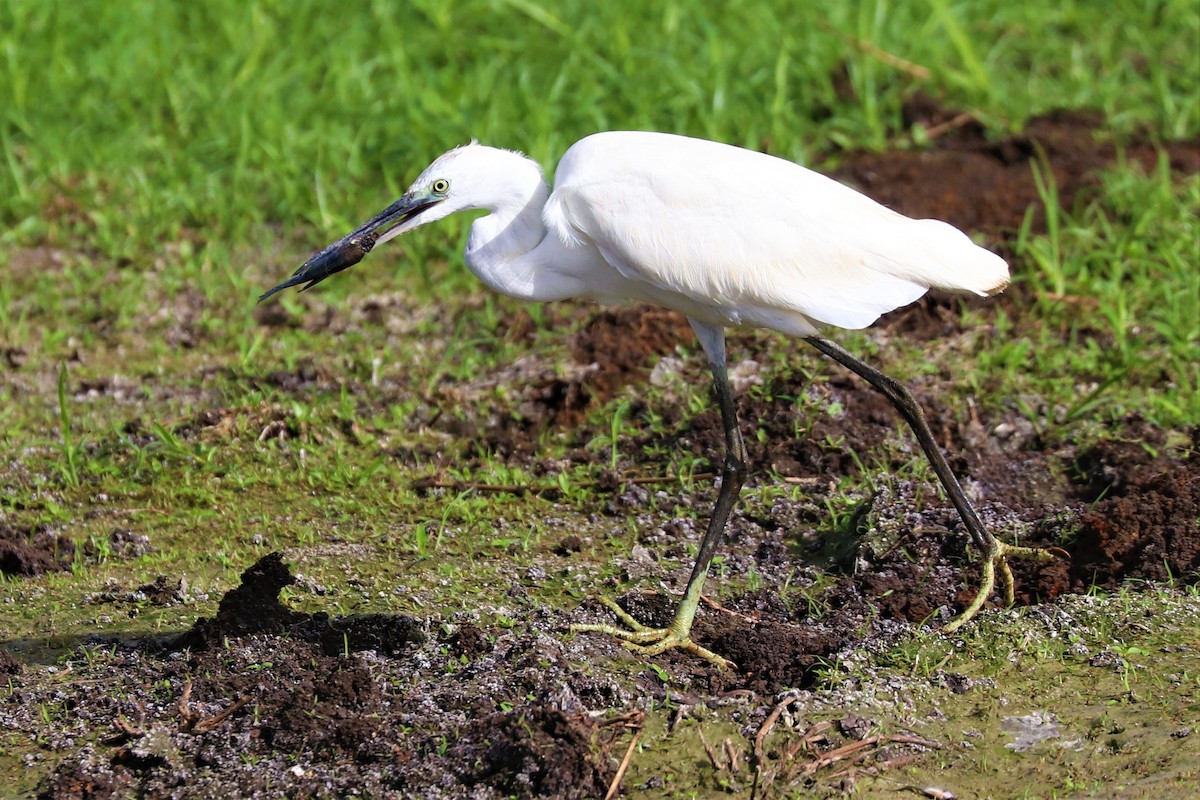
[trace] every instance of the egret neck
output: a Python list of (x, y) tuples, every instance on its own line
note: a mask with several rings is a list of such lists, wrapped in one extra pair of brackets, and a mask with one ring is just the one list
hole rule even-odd
[(506, 152), (506, 170), (494, 177), (496, 192), (493, 199), (481, 207), (491, 212), (473, 222), (465, 252), (465, 262), (469, 269), (490, 288), (504, 295), (525, 300), (545, 301), (561, 299), (565, 296), (555, 281), (548, 281), (545, 266), (538, 263), (533, 253), (548, 235), (542, 216), (542, 211), (551, 192), (535, 162), (517, 154)]

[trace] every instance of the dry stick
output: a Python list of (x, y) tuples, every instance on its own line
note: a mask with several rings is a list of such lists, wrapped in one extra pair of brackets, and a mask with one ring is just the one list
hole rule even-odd
[(811, 752), (814, 744), (819, 741), (826, 741), (828, 737), (824, 736), (824, 732), (832, 727), (832, 723), (828, 721), (822, 721), (814, 725), (807, 731), (803, 735), (798, 742), (785, 750), (784, 755), (785, 760), (790, 760), (796, 756), (800, 750), (805, 750)]
[(931, 75), (930, 69), (887, 52), (870, 42), (853, 36), (838, 30), (828, 23), (818, 20), (818, 25), (824, 29), (834, 31), (858, 49), (885, 64), (908, 74), (914, 78), (923, 81), (929, 79)]
[(729, 762), (730, 771), (735, 774), (740, 772), (741, 761), (739, 752), (735, 747), (731, 738), (727, 737), (723, 743), (723, 747)]
[(935, 139), (946, 133), (962, 126), (967, 123), (976, 119), (974, 114), (967, 112), (962, 112), (945, 122), (924, 129), (925, 137), (930, 140)]
[(794, 485), (817, 485), (827, 479), (820, 477), (799, 477), (787, 476), (783, 478), (783, 482)]
[(776, 705), (763, 723), (755, 737), (754, 754), (756, 771), (760, 770), (764, 760), (763, 743), (766, 736), (774, 726), (782, 712), (799, 698), (794, 695), (785, 699)]
[(199, 715), (194, 712), (190, 709), (190, 697), (192, 689), (192, 682), (189, 677), (185, 682), (178, 705), (178, 708), (181, 719), (181, 725), (180, 730), (186, 732), (190, 732), (195, 724)]
[(916, 736), (904, 735), (893, 735), (885, 736), (873, 735), (833, 750), (804, 765), (802, 772), (807, 775), (811, 775), (821, 768), (848, 758), (857, 759), (867, 755), (867, 747), (881, 743), (900, 743), (913, 744), (934, 749), (940, 749), (940, 744)]
[(668, 734), (673, 733), (678, 724), (689, 714), (692, 706), (686, 704), (682, 704), (678, 706), (668, 722), (667, 729)]
[(227, 708), (209, 718), (196, 723), (192, 730), (197, 733), (205, 733), (210, 732), (216, 728), (230, 717), (238, 710), (249, 702), (251, 698), (248, 696), (242, 696)]
[(620, 765), (605, 796), (604, 800), (612, 800), (616, 795), (620, 788), (620, 784), (629, 765), (634, 750), (642, 734), (643, 730), (640, 727), (634, 734)]
[(891, 735), (886, 738), (889, 743), (894, 743), (911, 744), (932, 749), (941, 749), (940, 743), (917, 736), (901, 734), (899, 735)]
[(881, 737), (877, 736), (869, 736), (864, 739), (845, 745), (827, 753), (805, 764), (801, 770), (804, 775), (812, 775), (821, 768), (848, 758), (858, 758), (866, 755), (867, 748), (877, 743)]
[(880, 777), (880, 773), (896, 767), (905, 765), (923, 757), (925, 753), (914, 753), (891, 759), (865, 769), (859, 770), (853, 766), (830, 774), (827, 778), (832, 779), (842, 777), (856, 771), (860, 771), (873, 777)]
[(743, 700), (747, 703), (753, 702), (757, 696), (754, 691), (747, 689), (734, 689), (722, 693), (716, 696), (715, 700), (727, 700), (731, 702), (735, 700)]
[(249, 702), (251, 698), (247, 696), (241, 697), (224, 710), (206, 719), (200, 719), (200, 715), (190, 708), (190, 697), (192, 689), (192, 679), (186, 679), (179, 702), (179, 711), (181, 718), (181, 732), (194, 733), (209, 733), (230, 717), (234, 713)]
[(143, 735), (144, 731), (140, 728), (132, 726), (122, 715), (118, 715), (113, 722), (113, 726), (124, 735), (135, 738)]
[(699, 737), (706, 754), (715, 770), (720, 773), (726, 769), (719, 763), (717, 755), (707, 741), (704, 736), (702, 729), (698, 729)]

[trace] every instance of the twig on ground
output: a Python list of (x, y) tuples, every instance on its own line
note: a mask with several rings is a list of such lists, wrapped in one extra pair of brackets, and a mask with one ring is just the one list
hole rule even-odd
[(855, 761), (869, 754), (871, 746), (894, 743), (912, 744), (933, 749), (940, 749), (940, 744), (916, 736), (908, 735), (872, 735), (856, 742), (853, 742), (828, 752), (804, 764), (801, 771), (806, 775), (811, 775), (821, 769), (839, 761), (850, 759)]
[(206, 733), (212, 731), (234, 714), (238, 710), (250, 701), (250, 697), (246, 696), (242, 696), (231, 704), (228, 708), (208, 718), (197, 723), (193, 728), (193, 732), (198, 733)]
[(869, 41), (854, 36), (839, 30), (829, 23), (819, 21), (818, 25), (823, 28), (835, 32), (856, 48), (884, 64), (907, 74), (919, 81), (928, 80), (931, 76), (931, 69), (907, 60), (886, 51)]
[(926, 139), (931, 140), (935, 139), (976, 119), (974, 114), (967, 112), (963, 112), (942, 123), (925, 128), (924, 132)]
[(234, 701), (229, 707), (208, 718), (203, 718), (190, 707), (190, 698), (192, 690), (192, 679), (187, 679), (182, 690), (178, 706), (181, 720), (180, 727), (180, 732), (202, 734), (214, 730), (250, 701), (250, 696), (243, 696)]
[[(621, 782), (627, 770), (633, 754), (643, 732), (644, 713), (638, 712), (636, 729), (623, 758), (603, 800), (612, 800), (619, 791)], [(635, 723), (627, 722), (625, 727), (633, 727)]]
[(186, 732), (191, 731), (200, 716), (190, 708), (190, 697), (192, 690), (192, 683), (191, 679), (187, 679), (184, 684), (178, 705), (179, 712), (181, 720), (180, 726), (180, 730)]
[[(744, 614), (728, 608), (720, 604), (706, 595), (702, 595), (700, 599), (706, 605), (713, 609), (732, 616), (737, 617), (750, 624), (756, 624), (760, 621), (758, 617)], [(646, 590), (640, 593), (642, 596), (659, 596), (661, 593), (656, 590)]]
[(763, 742), (784, 710), (797, 701), (797, 695), (792, 695), (779, 702), (770, 713), (756, 734), (754, 748), (754, 759), (756, 771), (760, 771), (765, 758), (763, 750)]
[(719, 773), (725, 771), (725, 766), (719, 762), (718, 757), (716, 753), (706, 739), (701, 728), (698, 732), (703, 748), (710, 762), (715, 770)]
[(736, 749), (732, 739), (727, 736), (723, 743), (723, 748), (726, 754), (729, 764), (729, 769), (731, 773), (736, 774), (740, 772), (741, 764), (741, 758), (740, 751)]
[(828, 741), (824, 733), (832, 727), (832, 723), (828, 721), (823, 721), (817, 723), (807, 730), (796, 743), (785, 750), (784, 755), (784, 760), (791, 760), (802, 750), (810, 753), (814, 752), (813, 745), (819, 742)]

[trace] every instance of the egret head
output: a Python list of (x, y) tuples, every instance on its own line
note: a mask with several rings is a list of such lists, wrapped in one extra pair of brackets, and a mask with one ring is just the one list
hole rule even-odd
[(361, 261), (373, 247), (421, 226), (462, 210), (484, 208), (493, 209), (512, 198), (523, 202), (545, 182), (536, 163), (518, 153), (482, 145), (472, 142), (441, 155), (423, 171), (402, 197), (353, 231), (314, 255), (287, 280), (260, 296), (260, 302), (280, 290), (303, 283), (306, 290), (324, 279)]

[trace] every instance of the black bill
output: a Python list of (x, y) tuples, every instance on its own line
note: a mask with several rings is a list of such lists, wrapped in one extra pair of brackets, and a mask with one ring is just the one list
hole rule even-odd
[(300, 291), (305, 291), (323, 280), (360, 262), (373, 248), (379, 238), (396, 226), (410, 219), (436, 203), (437, 199), (406, 195), (349, 234), (326, 247), (300, 266), (290, 278), (264, 293), (258, 298), (260, 302), (285, 289), (305, 283)]

